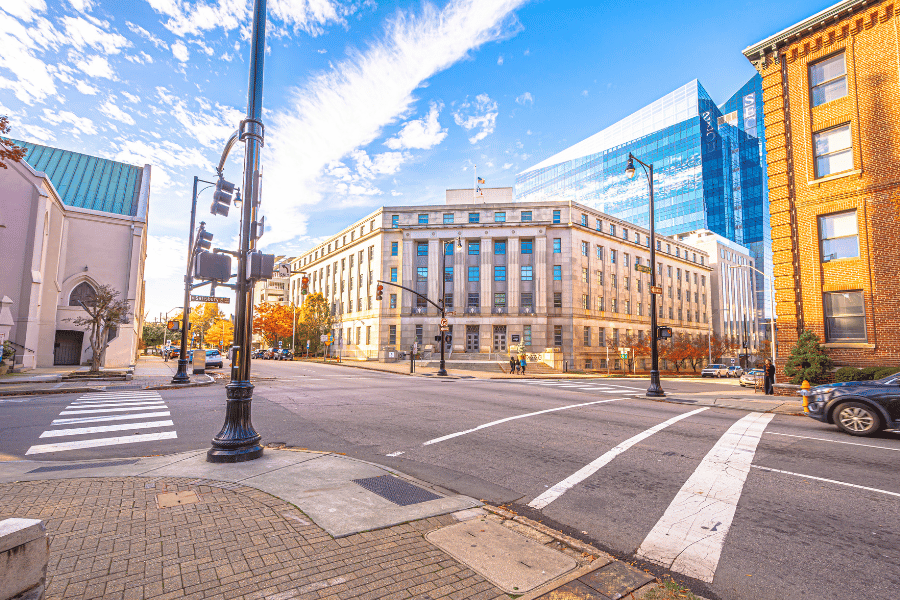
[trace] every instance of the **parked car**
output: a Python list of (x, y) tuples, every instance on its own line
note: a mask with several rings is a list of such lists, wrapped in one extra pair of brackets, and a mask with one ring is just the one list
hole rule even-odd
[(740, 376), (739, 383), (742, 387), (755, 387), (760, 380), (764, 377), (764, 371), (760, 369), (752, 369)]
[(223, 358), (221, 354), (218, 350), (212, 349), (214, 350), (206, 350), (206, 368), (223, 368)]
[(277, 349), (273, 357), (276, 360), (293, 360), (293, 353), (288, 349)]
[(871, 436), (883, 429), (900, 429), (900, 374), (895, 374), (878, 380), (830, 383), (816, 386), (805, 393), (808, 399), (808, 415), (817, 420), (835, 425), (843, 431), (854, 436)]
[(168, 353), (168, 358), (178, 358), (180, 354), (180, 346), (170, 346), (167, 351)]
[(730, 377), (738, 378), (743, 375), (743, 371), (742, 367), (738, 366), (728, 366), (727, 376)]
[(724, 377), (728, 375), (728, 367), (723, 364), (708, 364), (701, 372), (701, 377)]

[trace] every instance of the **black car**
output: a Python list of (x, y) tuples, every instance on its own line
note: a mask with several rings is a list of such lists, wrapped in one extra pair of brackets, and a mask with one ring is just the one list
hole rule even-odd
[(811, 388), (807, 394), (809, 416), (822, 422), (834, 424), (846, 433), (856, 436), (870, 436), (883, 429), (900, 429), (900, 373), (879, 380), (846, 382), (819, 385)]

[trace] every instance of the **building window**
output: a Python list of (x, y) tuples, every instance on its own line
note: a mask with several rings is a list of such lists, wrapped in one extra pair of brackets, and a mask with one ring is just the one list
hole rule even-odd
[(422, 282), (426, 282), (428, 277), (428, 267), (417, 267), (417, 281)]
[(563, 344), (562, 325), (554, 325), (554, 345), (560, 348)]
[(612, 300), (611, 298), (611, 312), (616, 313), (618, 313), (618, 310), (617, 299), (613, 298)]
[(610, 253), (610, 262), (615, 265), (617, 256), (617, 251), (611, 248)]
[(478, 282), (480, 279), (480, 266), (468, 266), (468, 282)]
[(443, 223), (446, 224), (450, 224), (454, 223), (454, 214), (450, 213), (447, 213), (443, 214)]
[(589, 242), (585, 241), (581, 241), (581, 255), (587, 257), (589, 253)]
[(470, 241), (468, 244), (468, 255), (480, 255), (480, 242), (474, 241)]
[(479, 223), (480, 221), (480, 214), (478, 213), (469, 213), (468, 218), (468, 222), (471, 223)]
[(597, 258), (598, 260), (602, 261), (604, 257), (604, 249), (603, 247), (598, 245), (596, 248), (596, 252)]
[(628, 276), (624, 276), (623, 279), (623, 286), (626, 291), (630, 291), (630, 279)]
[(553, 268), (553, 280), (556, 281), (560, 281), (562, 280), (562, 276), (561, 265), (554, 265)]
[(811, 103), (813, 107), (841, 98), (847, 95), (846, 67), (845, 54), (842, 52), (838, 54), (812, 64), (809, 68), (809, 77), (811, 89)]
[(468, 302), (467, 306), (470, 308), (480, 308), (480, 299), (478, 293), (468, 293)]
[(813, 141), (816, 166), (816, 177), (819, 178), (853, 169), (852, 140), (851, 136), (850, 125), (846, 124), (813, 134)]
[(427, 242), (425, 243), (418, 243), (417, 246), (417, 255), (420, 256), (428, 256), (428, 244)]
[(530, 346), (532, 342), (532, 330), (531, 325), (524, 325), (523, 330), (523, 344), (526, 346)]
[(494, 306), (500, 308), (506, 308), (506, 293), (494, 293)]
[(603, 296), (599, 296), (598, 298), (597, 296), (597, 310), (602, 312), (605, 311), (604, 301), (604, 297)]
[(602, 232), (602, 220), (598, 219), (596, 219), (596, 231), (601, 232)]
[(418, 217), (418, 223), (421, 224), (428, 224), (428, 214), (419, 214)]
[(423, 345), (423, 325), (415, 325), (415, 340), (419, 345)]
[(638, 316), (643, 316), (643, 306), (641, 302), (638, 302), (637, 305), (637, 312)]
[(396, 309), (397, 307), (397, 294), (390, 294), (390, 305), (389, 305), (391, 309)]
[(533, 308), (533, 293), (529, 292), (521, 292), (521, 306), (524, 308)]
[(611, 285), (612, 288), (617, 288), (617, 277), (615, 273), (611, 273), (610, 277)]
[(506, 255), (506, 240), (498, 240), (494, 242), (494, 255)]
[(845, 258), (855, 258), (859, 256), (858, 233), (857, 217), (856, 210), (819, 217), (819, 232), (821, 247), (822, 262)]
[(587, 294), (582, 294), (582, 309), (586, 311), (590, 309), (589, 295)]
[(533, 267), (529, 265), (522, 265), (521, 268), (521, 278), (520, 276), (521, 281), (533, 281)]
[(494, 222), (506, 222), (506, 213), (504, 212), (495, 212), (494, 217)]
[(588, 217), (586, 214), (582, 214), (581, 217), (581, 225), (585, 227), (589, 226), (588, 225)]
[(553, 210), (553, 221), (551, 221), (555, 224), (559, 224), (561, 221), (561, 211), (559, 210)]
[(447, 282), (452, 282), (453, 280), (453, 266), (446, 266), (444, 269), (444, 281)]
[(96, 290), (87, 282), (82, 282), (72, 290), (70, 295), (69, 306), (81, 307), (82, 302), (86, 305), (90, 305), (96, 301)]
[(598, 330), (598, 346), (602, 346), (601, 347), (606, 345), (605, 328), (603, 327), (599, 327)]
[(867, 340), (863, 292), (858, 291), (833, 292), (824, 294), (825, 337), (827, 342), (866, 342)]
[(494, 281), (506, 281), (506, 265), (495, 265), (494, 270)]
[(630, 301), (625, 299), (624, 304), (624, 310), (626, 315), (630, 315), (631, 314), (630, 305)]
[(599, 270), (597, 272), (597, 282), (599, 286), (603, 286), (604, 282), (604, 276), (603, 271)]
[(448, 242), (442, 242), (444, 249), (444, 256), (453, 256), (454, 252), (455, 244), (452, 240)]
[(561, 253), (561, 239), (559, 238), (554, 238), (553, 241), (553, 253)]
[(446, 293), (444, 296), (444, 300), (443, 305), (444, 309), (452, 311), (454, 307), (454, 301), (452, 293)]
[(588, 347), (591, 346), (591, 332), (589, 326), (584, 326), (583, 331), (583, 345)]
[(389, 345), (397, 345), (397, 335), (396, 337), (397, 329), (397, 325), (389, 325)]
[(399, 243), (395, 241), (391, 243), (391, 256), (398, 256)]
[(532, 211), (522, 211), (521, 214), (521, 221), (524, 222), (531, 222), (532, 220)]
[(614, 224), (610, 224), (610, 234), (611, 236), (615, 236), (616, 234), (616, 225)]
[(585, 284), (589, 283), (589, 272), (588, 268), (584, 267), (582, 267), (582, 283), (586, 283)]
[(390, 272), (390, 281), (393, 283), (397, 283), (397, 268), (395, 267), (391, 267)]
[[(399, 228), (399, 215), (392, 215), (391, 219), (392, 219), (391, 223), (393, 228)], [(332, 251), (329, 244), (328, 248), (328, 252)]]
[(622, 239), (627, 241), (628, 239), (628, 230), (627, 228), (623, 228), (623, 230)]
[(630, 266), (630, 255), (627, 253), (623, 253), (623, 265), (627, 270)]
[(556, 308), (562, 308), (562, 293), (560, 292), (554, 292), (553, 299), (553, 307)]
[(533, 254), (533, 240), (527, 239), (529, 240), (521, 240), (520, 245), (520, 254)]

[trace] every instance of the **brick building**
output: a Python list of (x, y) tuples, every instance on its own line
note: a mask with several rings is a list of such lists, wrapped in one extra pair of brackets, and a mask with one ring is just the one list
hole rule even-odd
[(819, 336), (837, 365), (900, 365), (900, 279), (900, 238), (897, 234), (900, 174), (900, 105), (898, 16), (891, 1), (845, 0), (743, 51), (762, 75), (779, 345), (778, 370), (783, 373), (784, 364), (801, 331), (809, 329)]

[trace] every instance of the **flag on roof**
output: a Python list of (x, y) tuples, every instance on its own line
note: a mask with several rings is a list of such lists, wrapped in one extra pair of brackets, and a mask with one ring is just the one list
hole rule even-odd
[(477, 183), (482, 184), (486, 183), (485, 182), (485, 180), (483, 178), (479, 177), (477, 179)]

